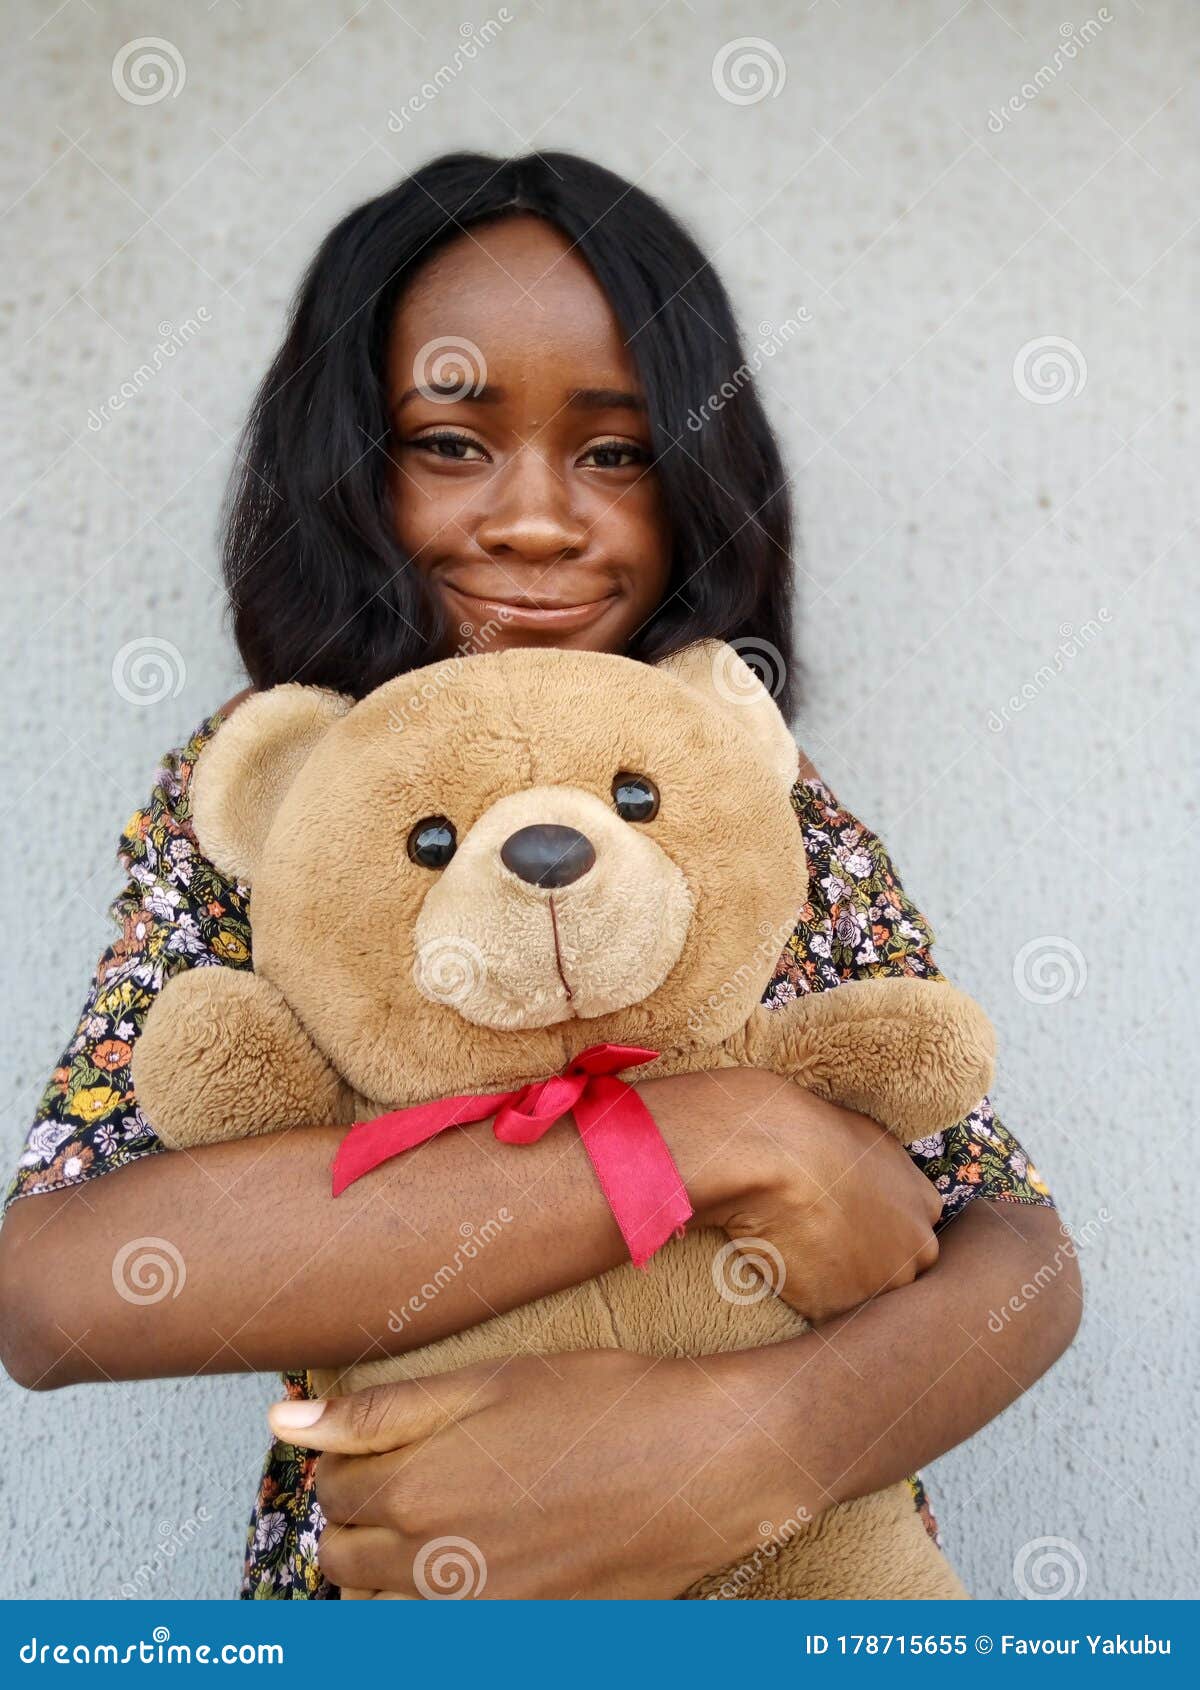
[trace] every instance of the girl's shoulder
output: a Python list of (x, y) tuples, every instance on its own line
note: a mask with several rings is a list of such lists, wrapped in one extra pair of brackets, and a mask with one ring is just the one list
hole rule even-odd
[(151, 1123), (137, 1104), (131, 1069), (133, 1047), (161, 987), (177, 972), (195, 966), (251, 967), (248, 889), (228, 879), (201, 851), (192, 825), (190, 807), (191, 774), (204, 747), (245, 696), (244, 692), (212, 712), (178, 745), (161, 757), (148, 797), (127, 821), (117, 847), (126, 880), (107, 911), (118, 931), (98, 960), (73, 1034), (42, 1092), (5, 1204), (25, 1195), (59, 1189), (97, 1177), (162, 1148)]
[(818, 991), (847, 981), (885, 974), (940, 978), (931, 953), (933, 934), (927, 918), (906, 892), (893, 859), (882, 839), (838, 798), (802, 753), (797, 776), (789, 797), (802, 835), (808, 871), (808, 897), (765, 1001), (779, 1002), (798, 992)]
[(247, 687), (205, 716), (184, 740), (161, 755), (147, 801), (130, 819), (122, 833), (118, 853), (121, 862), (128, 868), (130, 853), (137, 854), (138, 843), (145, 838), (148, 828), (157, 822), (170, 822), (185, 826), (190, 819), (190, 786), (195, 766), (200, 754), (222, 724), (255, 689)]
[(238, 706), (248, 698), (254, 695), (257, 689), (252, 686), (248, 686), (236, 694), (224, 704), (219, 707), (213, 715), (221, 720), (226, 719)]
[(895, 871), (886, 847), (877, 834), (841, 801), (807, 758), (801, 752), (797, 778), (791, 790), (790, 800), (804, 836), (810, 869), (828, 870), (831, 865), (851, 860), (864, 871), (849, 879), (868, 879), (864, 853), (871, 858), (871, 866), (885, 884), (891, 884)]

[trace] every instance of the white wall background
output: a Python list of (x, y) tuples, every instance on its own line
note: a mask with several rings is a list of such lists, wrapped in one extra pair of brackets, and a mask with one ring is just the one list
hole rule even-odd
[[(1194, 805), (1182, 719), (1194, 696), (1197, 8), (1187, 0), (1116, 0), (1069, 17), (1099, 33), (1055, 68), (1064, 10), (1029, 0), (869, 0), (560, 7), (510, 0), (513, 22), (399, 135), (387, 121), (454, 53), (461, 16), (425, 0), (169, 5), (160, 0), (20, 0), (6, 7), (3, 312), (11, 365), (4, 410), (4, 859), (9, 877), (3, 1039), (3, 1153), (10, 1164), (104, 942), (119, 826), (146, 794), (157, 757), (242, 682), (221, 626), (213, 527), (234, 435), (280, 330), (285, 301), (316, 241), (340, 213), (444, 147), (571, 146), (634, 177), (690, 219), (730, 282), (751, 343), (805, 306), (812, 321), (765, 365), (763, 379), (799, 482), (808, 694), (798, 736), (845, 801), (879, 828), (936, 926), (946, 969), (987, 1004), (1002, 1034), (1001, 1109), (1048, 1174), (1070, 1219), (1096, 1235), (1084, 1258), (1090, 1301), (1081, 1340), (1048, 1381), (930, 1475), (947, 1540), (976, 1594), (1014, 1595), (1013, 1558), (1032, 1538), (1069, 1539), (1095, 1596), (1191, 1594), (1198, 1536), (1190, 1479), (1196, 1371), (1193, 929)], [(266, 1378), (82, 1388), (45, 1396), (2, 1385), (4, 1595), (115, 1595), (166, 1532), (210, 1515), (152, 1593), (219, 1597), (234, 1591), (273, 1383)], [(114, 654), (143, 635), (175, 643), (186, 662), (183, 690), (150, 709), (113, 690)], [(187, 66), (184, 87), (145, 106), (117, 96), (111, 66), (124, 43), (164, 36)], [(764, 37), (782, 58), (766, 97), (739, 106), (714, 89), (713, 56), (742, 36)], [(95, 430), (88, 416), (200, 306), (212, 320), (138, 398)], [(1013, 370), (1046, 335), (1066, 340), (1065, 392), (1052, 404), (1024, 397)], [(1014, 959), (1032, 940), (1066, 955), (1068, 996), (1015, 984)], [(1047, 66), (1028, 108), (991, 119)]]

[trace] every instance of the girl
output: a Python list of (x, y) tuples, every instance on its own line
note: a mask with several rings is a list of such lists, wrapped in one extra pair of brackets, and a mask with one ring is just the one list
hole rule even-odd
[[(689, 235), (647, 194), (594, 164), (557, 152), (504, 161), (466, 153), (442, 157), (344, 219), (321, 246), (299, 293), (285, 341), (256, 398), (227, 514), (224, 559), (234, 633), (254, 690), (294, 680), (362, 696), (391, 677), (456, 651), (537, 643), (620, 652), (649, 663), (709, 636), (768, 660), (785, 711), (794, 678), (788, 485), (720, 283)], [(910, 1473), (994, 1417), (1062, 1353), (1079, 1318), (1073, 1256), (1021, 1319), (992, 1333), (986, 1317), (1061, 1247), (1050, 1194), (985, 1100), (958, 1128), (905, 1153), (871, 1122), (748, 1069), (647, 1082), (640, 1088), (673, 1149), (701, 1220), (776, 1243), (817, 1327), (793, 1342), (735, 1356), (656, 1364), (621, 1352), (514, 1360), (497, 1374), (361, 1393), (315, 1413), (305, 1375), (290, 1373), (249, 1534), (244, 1595), (335, 1596), (338, 1584), (428, 1596), (421, 1550), (447, 1534), (485, 1546), (488, 1596), (667, 1596), (761, 1544), (760, 1522), (803, 1518)], [(418, 1345), (602, 1272), (622, 1258), (620, 1237), (568, 1125), (512, 1157), (497, 1156), (486, 1125), (439, 1137), (416, 1162), (392, 1161), (331, 1205), (327, 1167), (342, 1130), (317, 1121), (307, 1131), (165, 1156), (130, 1087), (130, 1052), (155, 993), (177, 968), (250, 965), (247, 897), (201, 856), (189, 820), (194, 762), (242, 693), (169, 754), (120, 843), (129, 883), (111, 908), (123, 932), (102, 958), (78, 1028), (44, 1094), (12, 1187), (0, 1242), (0, 1325), (5, 1366), (30, 1389), (82, 1382), (345, 1363)], [(802, 757), (792, 800), (810, 857), (811, 893), (767, 991), (777, 998), (875, 974), (935, 975), (930, 934), (876, 837), (847, 812)], [(188, 1295), (153, 1302), (117, 1295), (130, 1244), (162, 1241), (162, 1271), (185, 1263)], [(408, 1298), (452, 1258), (463, 1223), (503, 1211), (513, 1219), (431, 1298)]]

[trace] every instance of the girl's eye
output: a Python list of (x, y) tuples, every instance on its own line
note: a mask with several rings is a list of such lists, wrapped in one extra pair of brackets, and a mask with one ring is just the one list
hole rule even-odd
[(623, 771), (615, 776), (612, 785), (612, 794), (618, 814), (624, 819), (631, 822), (648, 822), (658, 813), (660, 799), (657, 788), (647, 777)]
[(466, 436), (447, 432), (417, 437), (409, 442), (412, 447), (448, 461), (479, 461), (467, 457), (468, 452), (475, 452), (481, 459), (484, 451), (477, 442)]
[(647, 464), (650, 460), (650, 453), (644, 448), (632, 442), (610, 441), (589, 447), (584, 455), (584, 460), (593, 460), (594, 466), (603, 469), (614, 469), (631, 467), (636, 464)]
[(419, 822), (410, 832), (407, 843), (407, 852), (410, 859), (420, 866), (432, 869), (440, 869), (450, 861), (456, 851), (456, 834), (453, 824), (444, 816), (433, 816)]

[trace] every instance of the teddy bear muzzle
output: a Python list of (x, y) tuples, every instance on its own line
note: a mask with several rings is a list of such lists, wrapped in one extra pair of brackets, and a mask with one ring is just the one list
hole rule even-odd
[(663, 985), (681, 956), (694, 913), (694, 898), (685, 876), (646, 830), (623, 819), (593, 793), (557, 786), (502, 797), (473, 825), (446, 866), (432, 879), (414, 927), (413, 983), (422, 995), (475, 1025), (511, 1030), (545, 1028), (570, 1019), (593, 1019), (641, 1003)]

